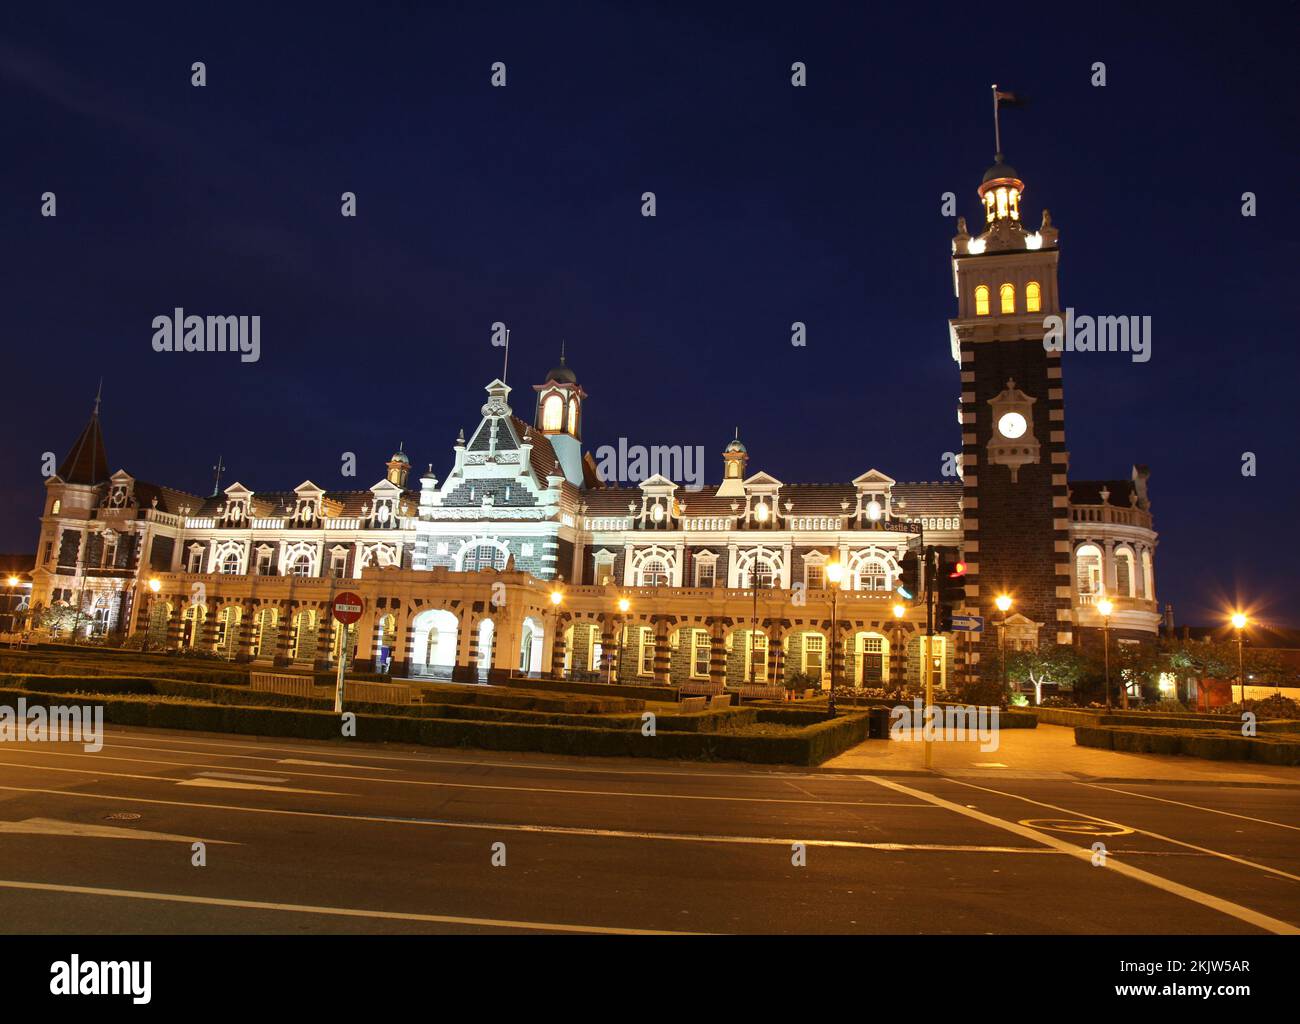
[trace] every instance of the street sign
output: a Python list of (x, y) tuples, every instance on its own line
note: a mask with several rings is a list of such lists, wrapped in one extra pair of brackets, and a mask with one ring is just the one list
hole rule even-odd
[(358, 594), (344, 591), (335, 596), (332, 603), (332, 614), (334, 619), (345, 625), (350, 625), (360, 620), (364, 610), (364, 601)]
[(982, 633), (984, 626), (984, 618), (981, 616), (969, 615), (953, 615), (951, 618), (951, 626), (954, 631), (960, 631), (978, 633)]

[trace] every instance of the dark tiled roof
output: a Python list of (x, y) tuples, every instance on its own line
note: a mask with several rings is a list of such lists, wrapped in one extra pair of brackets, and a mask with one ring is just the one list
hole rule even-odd
[(158, 498), (157, 507), (159, 511), (170, 514), (179, 514), (182, 507), (187, 507), (192, 510), (198, 508), (204, 500), (194, 495), (171, 488), (145, 481), (135, 480), (134, 485), (134, 495), (137, 508), (148, 509), (153, 507), (153, 498)]
[[(906, 502), (906, 508), (897, 512), (900, 518), (961, 515), (962, 485), (960, 481), (943, 482), (898, 483), (891, 489), (896, 503), (901, 498)], [(856, 488), (850, 483), (785, 484), (779, 491), (780, 508), (784, 513), (787, 500), (791, 503), (790, 515), (836, 515), (842, 513), (842, 502), (847, 502), (850, 513), (856, 506)], [(679, 487), (676, 493), (677, 500), (686, 506), (685, 516), (730, 515), (732, 502), (743, 505), (740, 497), (717, 497), (719, 485), (711, 484), (693, 492)], [(642, 492), (638, 486), (605, 488), (583, 492), (589, 515), (626, 515), (628, 504), (634, 501), (639, 508)]]
[(99, 419), (97, 402), (96, 408), (59, 468), (58, 476), (67, 483), (94, 485), (106, 481), (109, 475), (105, 448)]
[(544, 482), (549, 475), (565, 475), (548, 437), (540, 431), (535, 430), (527, 423), (515, 415), (509, 418), (517, 435), (522, 439), (529, 436), (532, 445), (530, 463), (535, 474)]
[[(375, 496), (373, 492), (368, 490), (326, 491), (323, 500), (325, 510), (330, 517), (360, 517), (363, 505), (373, 506)], [(253, 492), (251, 516), (255, 518), (278, 518), (292, 512), (298, 499), (297, 492), (285, 491)], [(218, 510), (230, 500), (224, 495), (202, 499), (201, 505), (192, 505), (191, 516), (215, 516)], [(408, 514), (414, 514), (418, 506), (419, 491), (403, 490), (398, 505), (405, 503), (408, 507)]]

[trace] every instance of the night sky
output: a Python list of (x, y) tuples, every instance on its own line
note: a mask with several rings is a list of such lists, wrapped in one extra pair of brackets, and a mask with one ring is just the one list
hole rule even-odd
[[(958, 372), (949, 355), (952, 219), (940, 214), (948, 190), (978, 231), (977, 185), (993, 157), (990, 84), (1029, 95), (1030, 107), (1003, 112), (1003, 150), (1026, 182), (1025, 222), (1036, 229), (1044, 205), (1061, 231), (1061, 297), (1082, 314), (1152, 316), (1153, 358), (1141, 365), (1118, 353), (1065, 355), (1066, 427), (1073, 479), (1127, 478), (1132, 462), (1148, 463), (1158, 533), (1157, 592), (1184, 623), (1210, 623), (1238, 596), (1265, 620), (1300, 625), (1294, 534), (1300, 369), (1294, 318), (1298, 288), (1296, 5), (1140, 14), (1133, 5), (842, 5), (382, 4), (222, 5), (197, 14), (185, 5), (11, 5), (0, 19), (0, 227), (5, 335), (0, 551), (33, 551), (42, 496), (41, 453), (64, 454), (89, 415), (99, 377), (110, 469), (206, 495), (218, 453), (235, 479), (255, 489), (370, 487), (397, 444), (445, 478), (457, 429), (476, 426), (486, 384), (502, 370), (489, 325), (509, 323), (515, 412), (532, 420), (534, 391), (567, 338), (568, 360), (588, 393), (584, 443), (704, 445), (710, 482), (721, 478), (721, 449), (739, 425), (751, 465), (788, 482), (848, 480), (874, 466), (899, 480), (938, 479), (943, 452), (958, 450)], [(234, 354), (155, 354), (150, 321), (178, 306), (199, 314), (260, 314), (262, 359), (245, 365)], [(357, 193), (358, 217), (340, 217), (341, 192)], [(492, 62), (506, 62), (508, 87), (490, 87)], [(791, 87), (791, 62), (806, 62), (808, 87)], [(808, 323), (807, 348), (790, 345), (793, 321)], [(657, 193), (658, 217), (640, 216), (643, 191)], [(357, 478), (339, 475), (345, 451), (358, 453)], [(57, 218), (39, 215), (44, 191), (57, 193)], [(1242, 192), (1257, 194), (1258, 217), (1241, 216)], [(189, 84), (195, 60), (207, 63), (207, 87)], [(1091, 85), (1093, 62), (1106, 62), (1107, 87)], [(1257, 454), (1258, 476), (1240, 473), (1246, 451)]]

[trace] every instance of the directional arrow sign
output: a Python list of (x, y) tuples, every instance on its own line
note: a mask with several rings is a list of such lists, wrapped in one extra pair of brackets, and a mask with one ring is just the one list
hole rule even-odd
[(982, 616), (966, 615), (954, 615), (952, 618), (952, 629), (956, 631), (961, 631), (977, 633), (982, 633), (984, 626), (984, 620)]

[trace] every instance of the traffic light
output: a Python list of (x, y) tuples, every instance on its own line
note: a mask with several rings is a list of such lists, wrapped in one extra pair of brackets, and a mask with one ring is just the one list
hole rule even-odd
[(918, 571), (918, 560), (915, 555), (909, 554), (900, 559), (900, 574), (895, 583), (894, 590), (897, 596), (908, 601), (913, 600), (916, 592)]
[(955, 557), (941, 554), (939, 558), (936, 585), (936, 603), (935, 632), (944, 633), (952, 631), (952, 618), (955, 611), (964, 604), (966, 598), (965, 587), (966, 563)]

